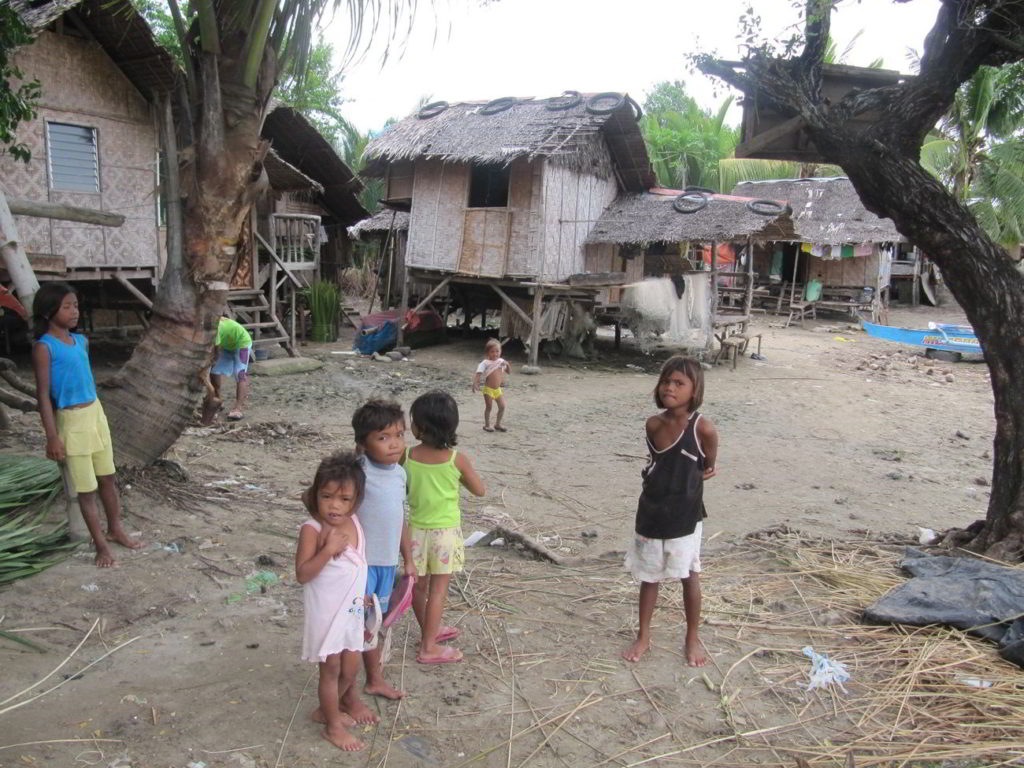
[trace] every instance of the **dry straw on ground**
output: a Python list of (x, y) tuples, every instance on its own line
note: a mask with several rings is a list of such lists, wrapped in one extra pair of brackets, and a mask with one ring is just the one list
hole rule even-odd
[[(704, 637), (716, 660), (703, 672), (685, 669), (678, 649), (681, 591), (664, 588), (655, 621), (658, 644), (648, 662), (628, 668), (609, 646), (609, 634), (615, 632), (624, 646), (633, 628), (629, 617), (637, 594), (613, 553), (565, 568), (488, 551), (475, 553), (453, 589), (450, 617), (463, 627), (469, 674), (490, 696), (461, 700), (453, 693), (454, 709), (411, 701), (392, 738), (420, 736), (462, 755), (454, 766), (512, 765), (637, 766), (649, 764), (795, 766), (799, 758), (814, 766), (843, 766), (852, 753), (858, 766), (1009, 764), (1024, 757), (1024, 682), (1018, 669), (998, 659), (993, 646), (949, 629), (866, 626), (858, 622), (863, 607), (906, 578), (897, 570), (902, 548), (872, 541), (838, 542), (810, 539), (794, 532), (775, 532), (710, 555), (705, 581)], [(852, 674), (847, 691), (806, 691), (808, 661), (799, 651), (807, 644), (844, 662)], [(698, 693), (717, 702), (710, 717), (696, 718), (692, 704)], [(366, 765), (386, 766), (389, 747), (378, 746)], [(544, 603), (534, 616), (520, 612), (527, 595)], [(596, 729), (616, 729), (620, 745), (593, 737)], [(680, 670), (691, 680), (672, 683), (671, 672)], [(486, 700), (486, 707), (464, 706)]]

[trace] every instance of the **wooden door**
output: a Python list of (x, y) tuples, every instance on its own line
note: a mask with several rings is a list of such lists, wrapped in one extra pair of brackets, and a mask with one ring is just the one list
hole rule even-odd
[(471, 275), (491, 277), (503, 277), (505, 273), (511, 227), (511, 210), (498, 208), (475, 208), (465, 210), (462, 244), (457, 272)]

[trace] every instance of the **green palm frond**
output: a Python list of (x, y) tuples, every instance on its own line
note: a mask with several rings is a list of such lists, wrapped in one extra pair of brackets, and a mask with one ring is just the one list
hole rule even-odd
[(64, 559), (78, 544), (68, 541), (66, 520), (55, 526), (49, 519), (51, 503), (62, 487), (59, 466), (54, 462), (36, 457), (5, 455), (0, 455), (0, 584), (8, 583), (39, 572)]

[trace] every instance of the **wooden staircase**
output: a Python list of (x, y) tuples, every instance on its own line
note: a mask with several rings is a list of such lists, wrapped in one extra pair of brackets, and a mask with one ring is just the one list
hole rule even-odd
[(293, 339), (272, 309), (263, 288), (230, 290), (228, 296), (228, 312), (251, 333), (254, 345), (264, 346), (281, 343), (291, 357), (298, 356)]

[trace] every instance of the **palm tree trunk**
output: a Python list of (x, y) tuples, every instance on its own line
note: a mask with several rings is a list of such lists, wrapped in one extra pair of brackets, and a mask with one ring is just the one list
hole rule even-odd
[[(171, 446), (191, 420), (203, 387), (198, 374), (211, 362), (217, 324), (226, 304), (228, 287), (237, 265), (238, 248), (261, 178), (267, 143), (260, 138), (260, 127), (271, 88), (265, 85), (256, 91), (235, 86), (221, 93), (221, 77), (237, 58), (240, 39), (226, 40), (223, 56), (205, 53), (199, 59), (203, 106), (194, 119), (198, 145), (181, 168), (181, 188), (185, 198), (182, 269), (177, 268), (174, 253), (169, 254), (169, 268), (161, 280), (150, 326), (127, 363), (108, 385), (102, 399), (111, 425), (118, 465), (144, 465), (156, 460)], [(273, 86), (273, 67), (269, 65), (263, 77)]]

